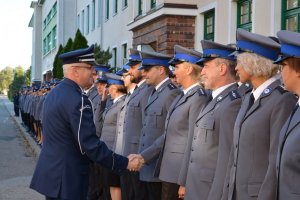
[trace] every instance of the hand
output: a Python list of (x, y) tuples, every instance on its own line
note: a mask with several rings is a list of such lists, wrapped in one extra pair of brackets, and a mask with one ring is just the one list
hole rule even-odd
[(180, 186), (179, 190), (178, 191), (178, 198), (180, 199), (184, 199), (185, 193), (185, 187), (184, 186)]
[(102, 94), (102, 101), (106, 100), (108, 95), (108, 89), (106, 88), (104, 88)]
[(145, 161), (144, 160), (142, 156), (138, 154), (131, 154), (128, 156), (129, 162), (128, 166), (127, 168), (131, 171), (139, 171), (142, 167), (143, 166)]

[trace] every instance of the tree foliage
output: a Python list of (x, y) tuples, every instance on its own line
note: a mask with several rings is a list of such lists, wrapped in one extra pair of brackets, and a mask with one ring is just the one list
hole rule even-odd
[(30, 67), (24, 74), (24, 70), (20, 65), (13, 70), (13, 79), (9, 86), (8, 97), (11, 101), (13, 99), (13, 95), (18, 91), (19, 91), (22, 86), (26, 84), (26, 78), (28, 78), (26, 74), (27, 73), (31, 74), (30, 73)]
[(4, 69), (0, 71), (0, 92), (2, 93), (6, 93), (13, 78), (13, 68), (11, 67), (8, 67), (4, 68)]
[(107, 50), (102, 50), (100, 46), (96, 42), (94, 49), (94, 51), (96, 63), (101, 64), (108, 64), (108, 62), (112, 57), (112, 53), (111, 55), (109, 47)]
[(62, 63), (60, 59), (57, 57), (62, 53), (63, 49), (63, 47), (64, 46), (60, 45), (56, 55), (54, 59), (52, 72), (53, 74), (53, 78), (58, 78), (63, 76), (62, 73), (63, 75), (62, 70)]
[(71, 50), (75, 50), (83, 48), (87, 48), (88, 47), (88, 43), (87, 39), (83, 36), (79, 29), (78, 28), (74, 39), (74, 40)]

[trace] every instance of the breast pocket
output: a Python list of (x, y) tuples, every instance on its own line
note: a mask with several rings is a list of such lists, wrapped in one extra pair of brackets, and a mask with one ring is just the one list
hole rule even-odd
[(155, 108), (157, 109), (153, 109), (149, 111), (149, 123), (151, 126), (152, 127), (160, 128), (164, 128), (164, 124), (165, 120), (163, 117), (163, 113), (162, 108)]
[(131, 117), (135, 117), (140, 116), (141, 111), (140, 108), (140, 103), (138, 102), (133, 102), (129, 104), (129, 116)]
[(215, 125), (215, 119), (211, 117), (206, 117), (199, 122), (199, 126), (200, 130), (198, 134), (200, 134), (197, 136), (201, 138), (200, 139), (201, 143), (208, 144), (215, 144), (217, 141), (216, 137), (214, 133)]

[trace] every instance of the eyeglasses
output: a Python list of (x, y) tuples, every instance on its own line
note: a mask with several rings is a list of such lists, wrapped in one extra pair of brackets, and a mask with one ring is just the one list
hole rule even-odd
[(79, 66), (73, 65), (75, 66), (71, 66), (74, 67), (83, 68), (91, 70), (92, 68), (93, 70), (93, 66), (89, 65), (91, 66)]

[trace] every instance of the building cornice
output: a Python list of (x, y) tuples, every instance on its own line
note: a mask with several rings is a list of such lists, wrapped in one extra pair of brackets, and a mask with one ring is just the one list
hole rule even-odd
[(197, 5), (183, 4), (179, 4), (165, 3), (153, 9), (152, 9), (144, 15), (140, 16), (137, 16), (133, 21), (128, 24), (127, 23), (128, 30), (132, 31), (132, 30), (137, 28), (142, 25), (151, 21), (155, 20), (155, 19), (164, 15), (169, 15), (188, 16), (197, 16), (198, 12), (197, 11)]

